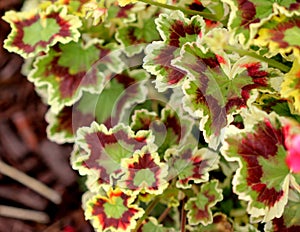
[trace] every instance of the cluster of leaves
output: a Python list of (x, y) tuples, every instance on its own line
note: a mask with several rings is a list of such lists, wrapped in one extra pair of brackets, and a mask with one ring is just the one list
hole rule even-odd
[(4, 45), (7, 50), (17, 53), (26, 59), (23, 70), (49, 108), (46, 118), (49, 124), (47, 131), (50, 139), (59, 143), (74, 143), (74, 148), (71, 157), (71, 166), (86, 178), (87, 192), (82, 196), (85, 215), (97, 231), (257, 231), (298, 231), (300, 227), (300, 99), (300, 2), (295, 0), (276, 1), (264, 0), (174, 0), (170, 1), (90, 0), (26, 0), (21, 12), (8, 11), (3, 18), (13, 28)]

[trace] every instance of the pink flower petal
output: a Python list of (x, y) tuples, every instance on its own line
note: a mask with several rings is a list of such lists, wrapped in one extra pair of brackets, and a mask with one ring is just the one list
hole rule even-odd
[(287, 147), (288, 151), (288, 154), (286, 160), (288, 167), (294, 172), (300, 172), (300, 134), (292, 137), (290, 142)]

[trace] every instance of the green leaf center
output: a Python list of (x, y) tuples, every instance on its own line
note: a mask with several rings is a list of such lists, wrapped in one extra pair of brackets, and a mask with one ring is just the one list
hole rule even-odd
[(299, 37), (300, 39), (300, 28), (296, 27), (294, 27), (287, 29), (284, 33), (284, 41), (288, 42), (290, 46), (297, 46), (299, 47), (300, 42)]
[(60, 47), (64, 55), (59, 58), (58, 64), (64, 67), (68, 67), (70, 69), (70, 73), (73, 74), (80, 73), (78, 72), (89, 70), (92, 66), (99, 58), (99, 51), (95, 46), (91, 46), (87, 48), (83, 49), (81, 44), (79, 43), (72, 42), (65, 45), (61, 46)]
[(262, 166), (263, 171), (263, 175), (261, 179), (262, 182), (267, 184), (267, 187), (270, 188), (274, 187), (275, 189), (280, 190), (284, 181), (285, 177), (289, 174), (289, 170), (287, 166), (288, 165), (283, 165), (281, 164), (285, 164), (286, 152), (283, 146), (282, 145), (278, 147), (278, 151), (276, 156), (268, 159), (265, 159), (261, 157), (259, 158), (259, 162)]
[(40, 20), (33, 24), (29, 26), (24, 28), (24, 37), (23, 39), (24, 43), (32, 45), (38, 44), (36, 43), (44, 41), (48, 42), (52, 36), (56, 34), (60, 31), (60, 27), (57, 23), (55, 19), (51, 19), (47, 19), (45, 26), (43, 25), (42, 24), (41, 20)]
[(142, 169), (136, 172), (134, 179), (134, 184), (135, 186), (139, 186), (146, 182), (147, 186), (152, 186), (156, 181), (154, 173), (149, 169)]
[(118, 197), (119, 198), (113, 199), (115, 200), (111, 202), (107, 202), (102, 206), (104, 206), (104, 210), (108, 218), (114, 218), (118, 219), (122, 217), (123, 213), (127, 211), (127, 207), (124, 206), (124, 203), (122, 198)]

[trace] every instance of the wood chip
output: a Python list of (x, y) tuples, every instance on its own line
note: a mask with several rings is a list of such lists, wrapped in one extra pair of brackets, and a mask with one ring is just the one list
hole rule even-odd
[(11, 158), (16, 161), (21, 159), (28, 153), (28, 149), (27, 148), (20, 140), (15, 134), (5, 121), (4, 122), (0, 122), (0, 142), (3, 148), (6, 152), (6, 153), (10, 155), (10, 159)]
[(38, 145), (38, 140), (30, 124), (29, 123), (27, 118), (25, 114), (21, 111), (13, 114), (12, 119), (17, 129), (23, 140), (29, 148), (33, 151), (34, 151), (37, 149)]
[[(48, 201), (40, 196), (33, 192), (27, 191), (26, 192), (23, 186), (23, 188), (18, 186), (10, 185), (2, 185), (0, 188), (0, 196), (1, 198), (16, 202), (21, 204), (27, 207), (37, 210), (45, 210), (48, 204)], [(21, 194), (15, 194), (17, 193), (23, 193)]]
[(9, 206), (0, 205), (0, 216), (9, 217), (23, 220), (27, 220), (34, 221), (40, 223), (47, 223), (49, 222), (49, 218), (47, 214), (44, 213), (39, 211), (23, 209)]
[(56, 204), (60, 204), (62, 199), (61, 198), (61, 197), (57, 192), (43, 184), (43, 183), (35, 179), (16, 169), (6, 164), (0, 160), (0, 172), (5, 175), (19, 182), (43, 196), (50, 200)]
[(76, 177), (75, 173), (71, 168), (71, 166), (69, 162), (69, 158), (68, 158), (71, 152), (72, 151), (47, 140), (45, 140), (41, 142), (40, 147), (40, 153), (42, 157), (45, 162), (49, 167), (56, 175), (60, 182), (66, 186), (68, 186), (73, 183), (74, 183)]

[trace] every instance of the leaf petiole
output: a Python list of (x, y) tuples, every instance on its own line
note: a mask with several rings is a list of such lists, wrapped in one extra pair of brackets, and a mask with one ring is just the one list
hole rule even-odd
[(249, 56), (257, 59), (263, 62), (265, 62), (270, 66), (276, 68), (285, 73), (289, 72), (290, 69), (291, 68), (275, 60), (268, 58), (262, 56), (254, 52), (249, 51), (240, 49), (229, 45), (228, 44), (225, 48), (225, 50), (235, 52), (242, 56)]
[(201, 17), (211, 20), (216, 21), (219, 19), (216, 16), (210, 13), (205, 12), (201, 12), (194, 10), (183, 8), (182, 7), (165, 4), (150, 0), (140, 0), (138, 1), (143, 2), (147, 4), (153, 5), (167, 9), (172, 10), (179, 10), (188, 15), (198, 15), (203, 16)]
[(145, 211), (144, 215), (138, 220), (135, 228), (133, 231), (133, 232), (137, 232), (142, 225), (143, 222), (146, 218), (151, 212), (154, 208), (159, 202), (160, 200), (160, 196), (157, 196), (148, 206)]

